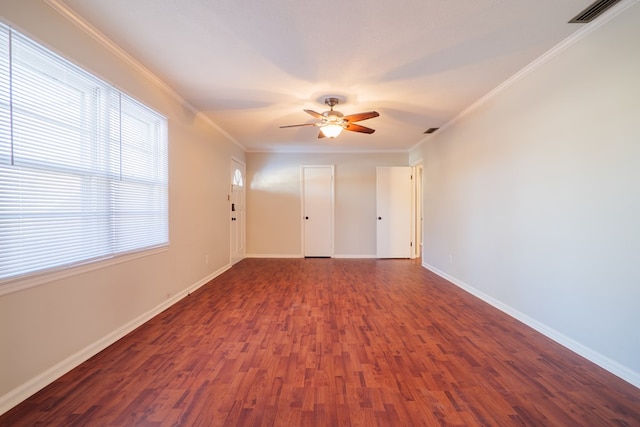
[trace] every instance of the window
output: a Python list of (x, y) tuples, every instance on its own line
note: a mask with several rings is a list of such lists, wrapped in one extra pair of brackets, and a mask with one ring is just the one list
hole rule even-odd
[(0, 23), (0, 281), (40, 271), (74, 265), (168, 244), (168, 198), (167, 123), (165, 118), (104, 82)]
[(234, 185), (242, 187), (243, 186), (243, 182), (242, 171), (241, 173), (240, 169), (235, 169), (233, 176), (233, 185)]

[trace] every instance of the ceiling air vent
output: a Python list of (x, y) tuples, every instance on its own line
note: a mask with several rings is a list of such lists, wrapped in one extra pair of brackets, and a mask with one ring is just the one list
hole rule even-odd
[(592, 21), (596, 18), (602, 14), (611, 7), (621, 0), (597, 0), (576, 16), (568, 22), (571, 23), (587, 23)]
[(433, 128), (433, 127), (428, 129), (424, 132), (422, 133), (426, 134), (431, 134), (438, 130), (440, 128)]

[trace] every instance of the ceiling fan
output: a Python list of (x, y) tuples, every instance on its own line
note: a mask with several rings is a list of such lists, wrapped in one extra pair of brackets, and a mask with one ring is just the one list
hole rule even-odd
[(303, 110), (321, 122), (282, 126), (280, 128), (298, 127), (305, 126), (315, 126), (321, 128), (317, 138), (335, 138), (344, 130), (362, 133), (372, 134), (376, 130), (354, 123), (356, 122), (372, 118), (378, 117), (380, 113), (373, 111), (360, 113), (344, 116), (341, 112), (333, 110), (333, 107), (339, 103), (339, 99), (334, 97), (327, 97), (324, 102), (330, 107), (330, 111), (326, 111), (321, 114), (311, 110)]

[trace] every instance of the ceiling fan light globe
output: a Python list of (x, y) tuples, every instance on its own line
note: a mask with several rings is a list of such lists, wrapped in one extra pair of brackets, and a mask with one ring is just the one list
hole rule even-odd
[(343, 128), (343, 126), (336, 124), (328, 124), (321, 127), (320, 130), (324, 135), (326, 137), (331, 139), (336, 137), (342, 132)]

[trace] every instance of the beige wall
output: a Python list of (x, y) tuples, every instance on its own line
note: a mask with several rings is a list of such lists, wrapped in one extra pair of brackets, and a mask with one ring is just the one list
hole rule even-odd
[(640, 131), (640, 4), (636, 3), (630, 9), (558, 53), (446, 128), (439, 131), (411, 156), (424, 159), (424, 264), (640, 387)]
[(334, 248), (336, 257), (376, 257), (376, 166), (408, 166), (408, 153), (295, 154), (281, 153), (247, 153), (247, 255), (253, 256), (285, 257), (302, 256), (301, 215), (301, 197), (300, 166), (305, 165), (335, 165), (335, 225)]
[[(0, 15), (5, 22), (13, 25), (168, 117), (169, 127), (170, 223), (170, 245), (167, 250), (117, 264), (103, 263), (95, 264), (96, 269), (57, 279), (53, 275), (42, 277), (38, 286), (0, 296), (0, 413), (94, 353), (149, 316), (183, 296), (191, 289), (229, 266), (230, 235), (227, 198), (232, 155), (244, 161), (244, 152), (209, 124), (193, 114), (165, 90), (101, 45), (43, 2), (35, 0), (0, 1)], [(208, 264), (204, 261), (207, 254), (211, 255)]]

